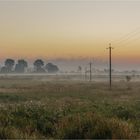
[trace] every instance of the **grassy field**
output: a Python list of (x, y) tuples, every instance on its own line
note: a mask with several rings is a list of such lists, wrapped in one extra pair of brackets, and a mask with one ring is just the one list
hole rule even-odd
[(0, 139), (17, 138), (59, 138), (63, 139), (64, 138), (68, 139), (73, 138), (80, 139), (84, 138), (89, 139), (129, 139), (140, 138), (140, 82), (126, 83), (128, 82), (117, 82), (113, 83), (112, 89), (110, 90), (107, 83), (88, 82), (56, 81), (48, 81), (31, 78), (12, 78), (4, 77), (0, 79)]

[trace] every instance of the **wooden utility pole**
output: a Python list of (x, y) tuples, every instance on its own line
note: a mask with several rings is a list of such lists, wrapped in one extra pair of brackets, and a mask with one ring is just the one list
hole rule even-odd
[(111, 47), (111, 43), (110, 43), (108, 48), (106, 49), (109, 49), (109, 79), (110, 89), (112, 86), (112, 49), (114, 48)]
[(89, 70), (90, 74), (90, 83), (92, 80), (92, 63), (91, 62), (89, 63), (90, 67), (90, 72)]
[(87, 78), (87, 67), (85, 67), (85, 81)]

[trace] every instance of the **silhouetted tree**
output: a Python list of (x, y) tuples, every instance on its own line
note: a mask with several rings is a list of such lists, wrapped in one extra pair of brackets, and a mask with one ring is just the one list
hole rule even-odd
[(4, 66), (2, 72), (3, 70), (7, 72), (12, 72), (13, 67), (15, 63), (16, 62), (12, 59), (6, 59), (5, 62), (5, 68)]
[(7, 67), (3, 66), (1, 69), (1, 73), (8, 73), (8, 71)]
[(25, 72), (25, 68), (29, 67), (28, 66), (27, 62), (24, 60), (22, 59), (17, 61), (19, 62), (16, 64), (15, 71), (16, 72), (22, 73)]
[(45, 69), (46, 67), (46, 70), (50, 73), (55, 73), (59, 71), (59, 70), (58, 66), (51, 63), (47, 63), (49, 64), (46, 64)]
[(35, 60), (34, 64), (35, 68), (35, 72), (45, 72), (44, 67), (43, 69), (44, 64), (43, 60), (39, 59), (36, 59), (38, 60)]

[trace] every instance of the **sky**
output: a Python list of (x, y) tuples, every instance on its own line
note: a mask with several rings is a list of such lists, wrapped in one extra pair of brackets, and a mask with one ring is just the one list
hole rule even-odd
[(137, 65), (139, 64), (140, 54), (140, 1), (124, 0), (107, 0), (65, 0), (0, 0), (0, 59), (4, 59), (8, 57), (16, 58), (23, 58), (32, 60), (36, 58), (53, 59), (61, 58), (65, 59), (78, 58), (94, 58), (98, 59), (107, 60), (108, 58), (108, 50), (106, 49), (109, 45), (110, 42), (114, 48), (112, 52), (115, 63), (122, 63), (127, 64), (131, 63)]

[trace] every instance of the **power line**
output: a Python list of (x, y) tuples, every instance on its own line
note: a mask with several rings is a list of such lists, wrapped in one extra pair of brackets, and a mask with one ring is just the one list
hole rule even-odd
[(111, 41), (115, 44), (117, 44), (126, 40), (129, 38), (130, 38), (140, 33), (140, 27), (139, 27), (134, 30), (126, 34), (118, 39)]
[(130, 45), (131, 42), (131, 45), (133, 41), (135, 43), (138, 39), (140, 42), (140, 37), (138, 37), (136, 38), (129, 39), (129, 41), (120, 43), (121, 44), (115, 44), (115, 47), (119, 48), (122, 47), (128, 47), (125, 45)]
[(122, 47), (123, 44), (123, 48), (125, 46), (131, 42), (134, 41), (138, 40), (140, 37), (136, 38), (135, 39), (136, 35), (139, 35), (140, 33), (140, 29), (139, 31), (140, 27), (138, 28), (137, 28), (134, 30), (130, 32), (123, 36), (122, 35), (122, 39), (120, 39), (113, 41), (113, 42), (117, 48), (118, 48)]
[(114, 44), (118, 44), (116, 45), (121, 44), (124, 42), (127, 42), (129, 40), (133, 37), (134, 37), (139, 34), (140, 34), (140, 31), (136, 33), (131, 35), (132, 36), (129, 36), (126, 38), (122, 40), (117, 43)]

